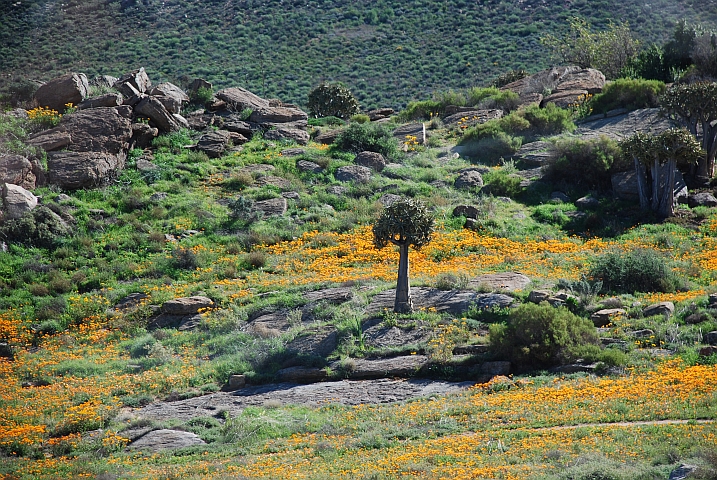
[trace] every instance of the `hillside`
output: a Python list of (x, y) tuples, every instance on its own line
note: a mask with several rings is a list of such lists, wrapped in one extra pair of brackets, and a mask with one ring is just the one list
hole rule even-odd
[(627, 21), (645, 45), (663, 42), (672, 32), (675, 21), (682, 18), (714, 27), (717, 23), (717, 2), (713, 0), (656, 0), (647, 4), (640, 0), (608, 1), (500, 0), (435, 2), (426, 0), (361, 2), (268, 0), (192, 1), (164, 0), (28, 0), (0, 4), (0, 87), (19, 79), (47, 80), (68, 71), (115, 75), (141, 65), (157, 80), (178, 82), (200, 76), (221, 88), (237, 84), (268, 98), (276, 98), (303, 105), (310, 89), (322, 80), (342, 81), (356, 94), (364, 108), (405, 106), (408, 101), (428, 97), (431, 92), (485, 85), (509, 69), (525, 68), (535, 72), (550, 63), (538, 39), (544, 34), (565, 32), (570, 16), (581, 16), (600, 29), (610, 20)]

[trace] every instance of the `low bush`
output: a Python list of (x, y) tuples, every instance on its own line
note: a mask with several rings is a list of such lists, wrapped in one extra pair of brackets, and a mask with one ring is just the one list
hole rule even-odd
[(605, 113), (611, 110), (619, 108), (625, 108), (629, 110), (633, 110), (643, 108), (653, 108), (659, 106), (659, 97), (665, 92), (666, 87), (663, 82), (656, 80), (635, 79), (621, 78), (607, 84), (601, 93), (593, 97), (592, 101), (593, 113)]
[(396, 159), (399, 155), (398, 141), (393, 137), (391, 129), (386, 125), (374, 123), (352, 123), (339, 135), (334, 144), (338, 149), (351, 152), (357, 154), (364, 151), (368, 151), (380, 153), (390, 159)]
[(344, 119), (347, 119), (359, 113), (359, 103), (347, 87), (339, 83), (323, 83), (312, 90), (308, 96), (308, 107), (310, 112), (313, 117), (323, 117), (332, 116)]
[(521, 193), (523, 189), (521, 186), (522, 177), (514, 174), (509, 174), (502, 170), (498, 171), (492, 171), (484, 176), (484, 181), (486, 182), (488, 191), (491, 195), (498, 196), (515, 197)]
[(621, 251), (613, 251), (599, 257), (589, 270), (589, 277), (603, 282), (602, 292), (634, 294), (636, 292), (674, 292), (680, 284), (680, 280), (669, 266), (664, 256), (654, 249), (641, 248), (625, 252)]
[(512, 70), (503, 74), (498, 77), (492, 82), (492, 86), (499, 88), (528, 76), (529, 74), (526, 70), (522, 69), (515, 69), (517, 70)]
[(494, 324), (490, 325), (490, 345), (494, 354), (512, 362), (519, 368), (543, 368), (566, 363), (591, 355), (597, 357), (600, 352), (597, 335), (594, 326), (589, 320), (576, 316), (564, 307), (554, 308), (544, 301), (541, 305), (523, 304), (511, 311), (507, 323)]
[(46, 248), (51, 248), (56, 246), (66, 237), (70, 235), (71, 229), (61, 218), (46, 206), (41, 205), (20, 218), (7, 221), (0, 227), (0, 238), (10, 242), (15, 242), (27, 245)]
[(562, 181), (575, 185), (588, 188), (606, 189), (610, 187), (610, 176), (611, 168), (615, 162), (619, 162), (622, 154), (618, 144), (613, 140), (602, 135), (599, 139), (584, 140), (575, 138), (567, 138), (556, 141), (554, 153), (548, 172), (553, 180)]

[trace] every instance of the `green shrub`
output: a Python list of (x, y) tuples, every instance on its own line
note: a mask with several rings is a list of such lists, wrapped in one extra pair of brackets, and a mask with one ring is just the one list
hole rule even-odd
[(575, 211), (576, 207), (571, 204), (544, 204), (536, 207), (532, 217), (539, 222), (558, 226), (559, 227), (563, 227), (570, 222), (570, 217), (566, 216), (566, 212)]
[(349, 118), (359, 112), (359, 103), (347, 87), (339, 83), (323, 83), (311, 90), (308, 96), (308, 107), (312, 116), (317, 117), (322, 117), (333, 116), (345, 119)]
[(601, 93), (592, 98), (593, 113), (605, 113), (611, 110), (619, 108), (625, 108), (632, 110), (643, 108), (651, 108), (659, 106), (659, 97), (665, 92), (666, 87), (663, 82), (656, 80), (635, 79), (621, 78), (607, 84)]
[(516, 136), (512, 136), (499, 129), (498, 123), (487, 125), (491, 122), (486, 122), (485, 127), (469, 130), (460, 143), (466, 147), (466, 155), (489, 164), (495, 164), (502, 158), (507, 158), (513, 155), (519, 149), (522, 144), (522, 139)]
[(522, 177), (514, 174), (509, 174), (502, 170), (497, 171), (491, 171), (484, 176), (484, 180), (487, 185), (489, 193), (495, 196), (515, 197), (521, 193), (523, 189), (521, 186)]
[(7, 221), (0, 227), (0, 238), (10, 242), (15, 242), (28, 245), (46, 248), (51, 248), (57, 246), (63, 239), (71, 234), (71, 228), (56, 214), (46, 206), (41, 205), (20, 218)]
[(203, 104), (211, 101), (214, 95), (212, 88), (201, 87), (195, 91), (192, 95), (190, 99), (192, 103)]
[(519, 95), (509, 90), (502, 91), (495, 87), (489, 87), (487, 88), (473, 88), (468, 91), (468, 96), (466, 102), (467, 106), (474, 106), (481, 109), (500, 109), (506, 111), (511, 111), (518, 107), (519, 99)]
[(148, 356), (152, 347), (157, 341), (151, 334), (146, 334), (132, 341), (132, 342), (127, 348), (131, 358), (135, 359), (144, 357)]
[(636, 292), (674, 292), (679, 285), (680, 281), (667, 263), (665, 257), (655, 250), (644, 248), (624, 252), (620, 251), (613, 251), (598, 257), (588, 274), (592, 279), (603, 281), (603, 292), (634, 294)]
[(544, 301), (541, 305), (523, 304), (511, 311), (507, 323), (490, 325), (490, 344), (492, 351), (500, 357), (509, 360), (518, 367), (542, 368), (571, 362), (588, 352), (597, 356), (599, 352), (598, 339), (594, 326), (589, 320), (576, 316), (564, 307), (554, 308)]
[(529, 74), (526, 70), (522, 69), (518, 69), (516, 70), (512, 70), (501, 75), (495, 79), (492, 83), (493, 87), (499, 88), (528, 76)]
[(334, 144), (338, 149), (358, 154), (363, 151), (368, 151), (380, 153), (390, 159), (395, 159), (399, 156), (398, 141), (393, 137), (391, 129), (385, 125), (374, 123), (361, 124), (359, 123), (352, 123), (339, 135)]
[[(568, 110), (557, 107), (554, 103), (549, 103), (543, 108), (534, 104), (510, 114), (520, 116), (528, 121), (530, 125), (528, 132), (525, 133), (532, 138), (553, 135), (565, 132), (572, 132), (576, 127), (572, 120), (572, 112)], [(507, 118), (502, 122), (507, 122)]]
[(552, 179), (566, 182), (576, 185), (591, 188), (605, 189), (610, 187), (610, 175), (611, 169), (617, 158), (618, 162), (622, 154), (618, 145), (614, 140), (602, 135), (599, 139), (584, 140), (576, 138), (567, 138), (558, 140), (555, 144), (555, 152), (549, 169), (549, 173)]
[(192, 139), (188, 130), (183, 129), (179, 131), (158, 136), (152, 142), (152, 146), (157, 149), (165, 149), (177, 154), (181, 153), (183, 151), (183, 147), (192, 143)]
[(370, 118), (368, 115), (364, 114), (356, 114), (351, 117), (350, 121), (353, 123), (361, 123), (361, 124), (370, 122)]
[(400, 114), (399, 118), (406, 121), (411, 120), (425, 119), (427, 120), (434, 116), (442, 116), (445, 112), (445, 105), (442, 105), (439, 101), (433, 100), (426, 100), (422, 101), (409, 102), (405, 110)]
[(313, 126), (340, 126), (345, 124), (346, 122), (340, 118), (333, 116), (326, 116), (328, 117), (316, 118), (308, 118), (308, 125)]

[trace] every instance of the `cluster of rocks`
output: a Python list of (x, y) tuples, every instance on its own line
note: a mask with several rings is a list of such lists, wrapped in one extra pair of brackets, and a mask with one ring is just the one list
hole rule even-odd
[(602, 92), (606, 82), (605, 76), (598, 70), (588, 68), (584, 69), (576, 66), (561, 66), (547, 69), (503, 86), (501, 90), (516, 92), (520, 96), (519, 105), (538, 104), (543, 107), (550, 103), (563, 108), (579, 102), (581, 98)]

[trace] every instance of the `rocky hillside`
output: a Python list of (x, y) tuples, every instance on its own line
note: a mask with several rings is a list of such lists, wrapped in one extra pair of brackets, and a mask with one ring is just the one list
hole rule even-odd
[(93, 76), (102, 73), (117, 75), (138, 65), (147, 65), (154, 79), (181, 84), (186, 79), (203, 76), (219, 88), (240, 84), (266, 98), (276, 98), (303, 105), (310, 89), (322, 80), (344, 82), (357, 95), (364, 108), (401, 107), (411, 100), (429, 97), (432, 92), (489, 84), (498, 75), (512, 69), (530, 67), (534, 72), (549, 65), (550, 60), (539, 40), (542, 35), (566, 32), (570, 16), (580, 16), (602, 29), (610, 20), (627, 21), (643, 44), (662, 43), (673, 33), (675, 22), (681, 18), (711, 26), (717, 25), (716, 0), (657, 0), (646, 4), (640, 1), (537, 1), (507, 2), (502, 0), (437, 2), (421, 0), (407, 2), (271, 1), (235, 0), (231, 1), (129, 0), (30, 0), (4, 3), (0, 6), (0, 88), (28, 78), (42, 82), (75, 69)]

